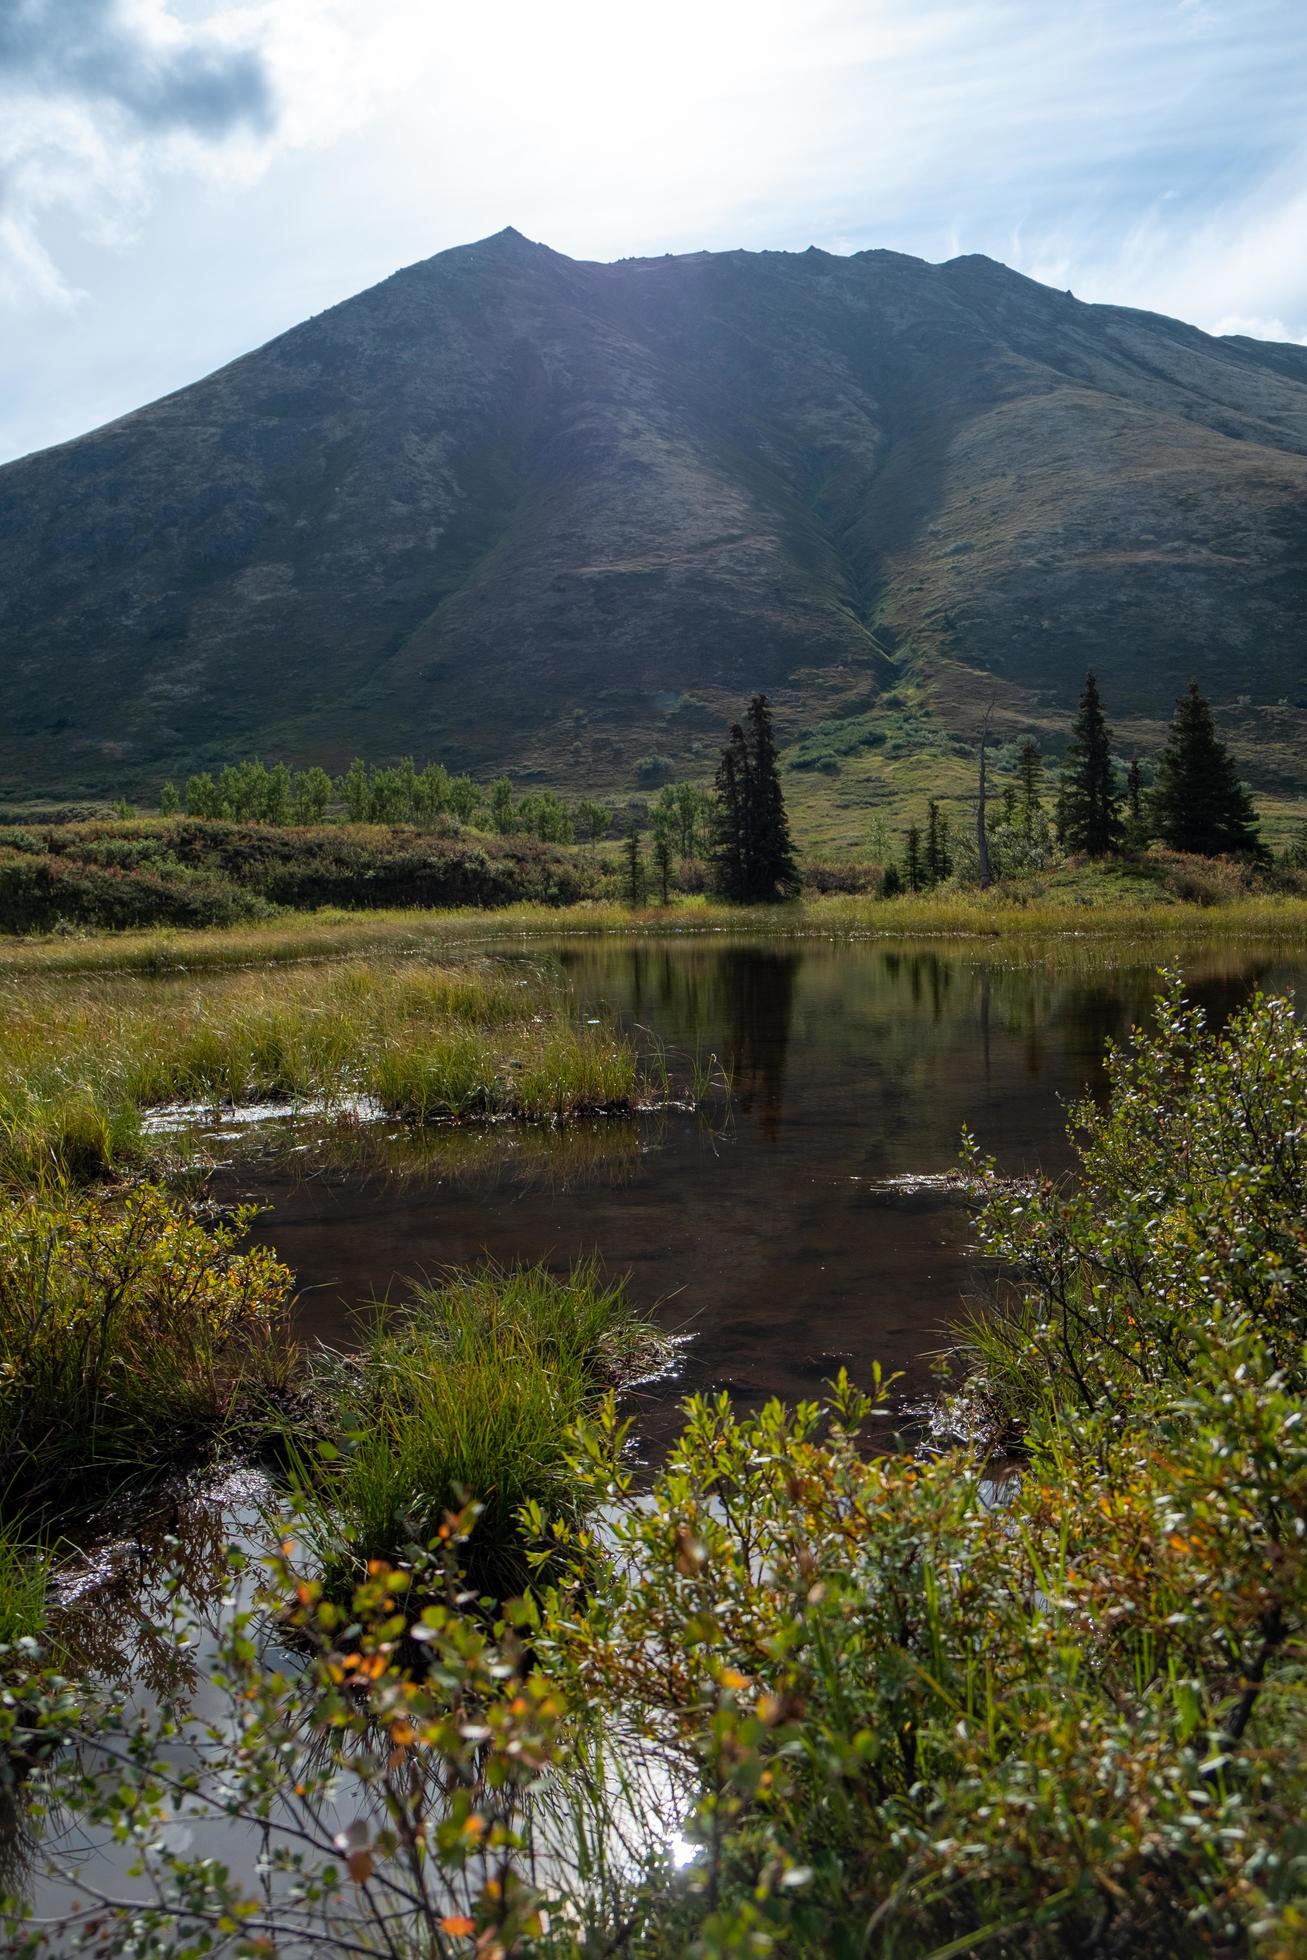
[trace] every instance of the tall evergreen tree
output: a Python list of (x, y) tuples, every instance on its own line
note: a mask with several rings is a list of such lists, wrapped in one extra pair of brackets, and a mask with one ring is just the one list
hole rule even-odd
[(1133, 756), (1127, 771), (1125, 791), (1125, 827), (1124, 832), (1126, 848), (1131, 851), (1141, 851), (1147, 843), (1150, 833), (1150, 823), (1144, 795), (1142, 767), (1138, 756)]
[(662, 905), (666, 907), (669, 903), (669, 888), (673, 849), (673, 839), (669, 830), (663, 827), (655, 830), (653, 840), (653, 858), (659, 881)]
[(749, 797), (749, 757), (742, 726), (734, 724), (716, 771), (712, 836), (711, 863), (715, 888), (722, 897), (739, 903), (748, 897), (746, 838), (746, 810)]
[(752, 698), (747, 713), (751, 773), (750, 788), (751, 877), (754, 899), (769, 900), (790, 897), (797, 891), (800, 882), (784, 802), (768, 697), (761, 693)]
[(903, 877), (908, 889), (914, 893), (922, 888), (924, 877), (920, 827), (914, 824), (907, 829)]
[(735, 724), (717, 770), (712, 859), (715, 887), (723, 897), (750, 902), (767, 902), (792, 895), (799, 883), (781, 787), (769, 706), (764, 694), (752, 699), (747, 713), (748, 731)]
[(1113, 778), (1110, 730), (1105, 719), (1093, 670), (1089, 671), (1062, 768), (1057, 809), (1058, 836), (1066, 850), (1102, 857), (1119, 848), (1123, 837), (1119, 795)]
[(949, 820), (937, 801), (933, 799), (928, 802), (928, 818), (925, 843), (924, 866), (925, 881), (932, 887), (947, 878), (952, 870), (952, 860), (949, 842)]
[(1042, 810), (1043, 759), (1037, 743), (1028, 736), (1021, 744), (1017, 757), (1019, 819), (1022, 832), (1027, 841), (1034, 841)]
[(1262, 853), (1253, 803), (1239, 777), (1228, 747), (1217, 736), (1209, 706), (1193, 680), (1177, 704), (1166, 746), (1158, 761), (1152, 811), (1159, 835), (1173, 849), (1209, 857), (1227, 853)]
[(633, 815), (625, 844), (627, 901), (634, 909), (643, 903), (645, 895), (645, 873), (638, 819)]

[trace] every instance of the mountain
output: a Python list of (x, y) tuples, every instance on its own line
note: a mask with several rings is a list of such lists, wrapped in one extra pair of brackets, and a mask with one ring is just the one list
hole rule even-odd
[(0, 783), (8, 792), (146, 790), (166, 775), (252, 751), (341, 768), (351, 753), (438, 755), (458, 766), (616, 790), (671, 766), (706, 774), (723, 727), (752, 689), (772, 691), (793, 769), (827, 776), (832, 796), (867, 801), (865, 758), (956, 756), (992, 698), (999, 731), (1059, 730), (1091, 663), (1115, 720), (1148, 747), (1191, 673), (1222, 707), (1254, 780), (1281, 792), (1307, 783), (1307, 348), (1215, 337), (1153, 314), (1082, 303), (975, 255), (935, 266), (897, 253), (741, 252), (577, 263), (510, 230), (411, 267), (189, 387), (70, 443), (0, 468)]

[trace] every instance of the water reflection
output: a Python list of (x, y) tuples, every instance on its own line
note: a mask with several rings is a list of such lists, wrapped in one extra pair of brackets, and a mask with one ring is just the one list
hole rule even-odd
[[(671, 1433), (685, 1388), (728, 1386), (744, 1400), (812, 1394), (841, 1363), (865, 1379), (874, 1360), (902, 1373), (908, 1398), (930, 1390), (930, 1358), (969, 1283), (967, 1206), (960, 1193), (930, 1182), (953, 1168), (964, 1124), (1008, 1173), (1067, 1166), (1066, 1105), (1103, 1087), (1102, 1050), (1147, 1016), (1161, 962), (1153, 947), (1132, 958), (1068, 941), (1042, 957), (999, 949), (806, 942), (800, 947), (691, 940), (658, 946), (570, 940), (549, 954), (587, 1012), (613, 1011), (638, 1041), (666, 1056), (675, 1092), (714, 1054), (732, 1074), (731, 1120), (707, 1125), (684, 1111), (566, 1130), (410, 1134), (358, 1129), (346, 1154), (333, 1141), (226, 1167), (218, 1194), (254, 1197), (272, 1207), (259, 1229), (302, 1276), (302, 1332), (346, 1342), (357, 1302), (401, 1290), (409, 1278), (489, 1257), (546, 1261), (558, 1272), (588, 1254), (629, 1279), (637, 1302), (693, 1337), (679, 1381), (650, 1393), (636, 1413), (650, 1450)], [(1289, 987), (1302, 973), (1273, 954), (1232, 946), (1184, 956), (1194, 995), (1219, 1019), (1258, 985)]]
[(779, 1136), (783, 1107), (786, 1065), (796, 989), (802, 953), (749, 948), (726, 951), (721, 957), (719, 982), (726, 1010), (727, 1050), (734, 1091), (740, 1110), (747, 1116), (757, 1111), (762, 1135), (772, 1142)]

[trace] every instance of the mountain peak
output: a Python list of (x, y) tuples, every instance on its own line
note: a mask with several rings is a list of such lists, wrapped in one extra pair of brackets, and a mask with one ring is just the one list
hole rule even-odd
[(480, 241), (474, 249), (499, 248), (506, 250), (537, 252), (547, 252), (550, 248), (536, 241), (530, 240), (515, 227), (511, 225), (507, 225), (497, 232)]
[(1086, 666), (1096, 667), (1120, 727), (1135, 718), (1141, 745), (1195, 671), (1216, 698), (1291, 703), (1276, 752), (1248, 737), (1249, 764), (1298, 786), (1307, 701), (1300, 626), (1307, 589), (1307, 351), (1213, 340), (1170, 322), (1159, 328), (1110, 308), (1078, 307), (980, 254), (933, 267), (905, 255), (727, 253), (576, 263), (509, 226), (406, 272), (100, 433), (0, 469), (0, 783), (66, 794), (146, 783), (277, 745), (297, 766), (426, 751), (460, 768), (529, 770), (560, 788), (624, 795), (643, 755), (694, 775), (749, 692), (774, 689), (788, 736), (820, 726), (809, 767), (842, 777), (841, 808), (870, 801), (871, 712), (899, 662), (934, 699), (946, 733), (974, 733), (974, 704), (995, 688), (1013, 729), (1041, 728), (1075, 702)]

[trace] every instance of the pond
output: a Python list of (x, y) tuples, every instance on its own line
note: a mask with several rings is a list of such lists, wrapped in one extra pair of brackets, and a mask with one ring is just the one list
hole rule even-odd
[[(930, 1389), (930, 1360), (976, 1278), (965, 1195), (951, 1182), (965, 1125), (1006, 1174), (1067, 1167), (1066, 1106), (1103, 1085), (1103, 1049), (1149, 1015), (1160, 956), (1069, 941), (1038, 957), (976, 947), (797, 942), (635, 944), (583, 939), (516, 955), (563, 968), (582, 1015), (613, 1013), (657, 1064), (664, 1055), (673, 1090), (714, 1056), (731, 1087), (699, 1115), (676, 1109), (559, 1132), (506, 1129), (364, 1140), (347, 1158), (309, 1146), (219, 1171), (216, 1192), (269, 1206), (258, 1230), (299, 1275), (303, 1337), (348, 1344), (359, 1302), (402, 1294), (405, 1280), (489, 1257), (500, 1263), (543, 1259), (559, 1271), (594, 1253), (611, 1273), (628, 1273), (634, 1299), (687, 1339), (676, 1375), (637, 1398), (639, 1431), (652, 1447), (672, 1429), (678, 1400), (692, 1389), (727, 1388), (744, 1401), (812, 1395), (841, 1364), (864, 1382), (878, 1360), (910, 1400)], [(1226, 947), (1188, 954), (1183, 963), (1194, 995), (1218, 1020), (1254, 988), (1289, 989), (1305, 970), (1274, 955)]]
[[(967, 1196), (951, 1178), (964, 1125), (1007, 1174), (1068, 1169), (1067, 1105), (1103, 1089), (1103, 1049), (1149, 1015), (1160, 954), (1074, 941), (1014, 954), (989, 945), (687, 940), (656, 944), (577, 939), (494, 954), (562, 969), (581, 1017), (614, 1015), (642, 1046), (651, 1075), (665, 1068), (673, 1091), (711, 1067), (717, 1087), (704, 1109), (670, 1106), (559, 1131), (502, 1126), (406, 1134), (385, 1123), (353, 1126), (343, 1137), (272, 1124), (254, 1147), (218, 1145), (213, 1195), (266, 1206), (256, 1230), (298, 1273), (300, 1338), (349, 1344), (360, 1304), (453, 1265), (542, 1259), (559, 1272), (592, 1254), (684, 1340), (675, 1369), (631, 1398), (641, 1450), (652, 1460), (675, 1430), (679, 1400), (691, 1389), (727, 1388), (744, 1401), (811, 1395), (842, 1365), (865, 1382), (875, 1362), (900, 1373), (903, 1402), (921, 1401), (931, 1387), (931, 1363), (977, 1276)], [(201, 1681), (223, 1608), (222, 1538), (254, 1527), (259, 1490), (231, 1477), (190, 1503), (165, 1502), (100, 1553), (68, 1595), (68, 1635), (93, 1667), (134, 1678), (141, 1703), (169, 1690), (167, 1657), (140, 1643), (136, 1617), (169, 1563), (183, 1560), (192, 1631), (184, 1660)], [(1255, 990), (1293, 990), (1307, 969), (1281, 952), (1232, 945), (1179, 955), (1193, 997), (1218, 1021)], [(67, 1864), (130, 1896), (129, 1853), (109, 1843), (58, 1846)], [(177, 1825), (189, 1846), (240, 1862), (230, 1830), (214, 1820)], [(37, 1910), (59, 1917), (74, 1896), (63, 1883), (31, 1877)]]

